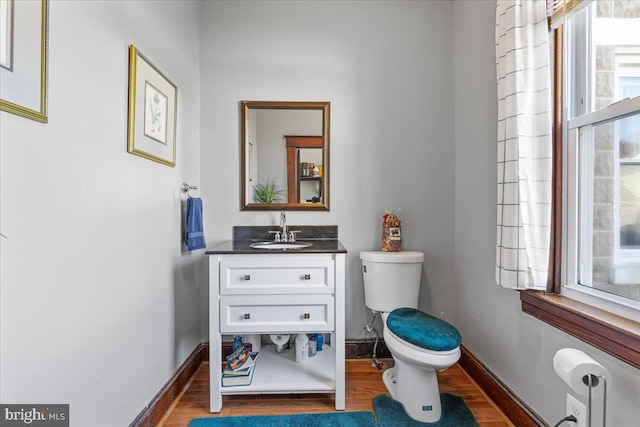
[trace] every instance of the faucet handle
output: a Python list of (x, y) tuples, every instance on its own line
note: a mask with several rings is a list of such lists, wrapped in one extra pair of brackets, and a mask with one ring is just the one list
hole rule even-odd
[(268, 231), (269, 234), (274, 234), (274, 241), (276, 242), (280, 242), (281, 238), (280, 231), (276, 230), (271, 230), (273, 231)]
[(291, 242), (295, 242), (296, 240), (296, 234), (301, 232), (301, 230), (289, 230), (289, 241)]

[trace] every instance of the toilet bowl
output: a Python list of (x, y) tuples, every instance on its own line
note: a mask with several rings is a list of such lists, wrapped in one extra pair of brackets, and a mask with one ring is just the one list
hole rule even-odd
[(383, 338), (395, 361), (395, 367), (385, 370), (383, 378), (386, 388), (394, 399), (401, 403), (409, 416), (417, 421), (434, 423), (442, 417), (442, 408), (436, 371), (450, 367), (459, 360), (461, 337), (456, 328), (444, 321), (417, 310), (421, 269), (425, 255), (416, 251), (393, 252), (369, 251), (360, 253), (363, 268), (365, 303), (371, 310), (381, 313), (383, 322)]

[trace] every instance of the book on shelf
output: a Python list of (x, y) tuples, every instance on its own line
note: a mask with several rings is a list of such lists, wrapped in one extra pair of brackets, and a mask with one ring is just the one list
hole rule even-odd
[(243, 345), (239, 345), (230, 355), (226, 356), (227, 364), (231, 369), (235, 370), (244, 364), (249, 356), (249, 350)]
[(222, 387), (243, 386), (251, 384), (255, 367), (255, 365), (253, 365), (245, 370), (247, 375), (227, 375), (223, 374), (221, 379), (221, 383)]
[(223, 370), (223, 375), (232, 376), (244, 376), (249, 375), (249, 369), (254, 366), (258, 357), (259, 352), (247, 352), (248, 356), (245, 358), (243, 363), (239, 365), (236, 364), (234, 369), (232, 363), (228, 362), (225, 366)]

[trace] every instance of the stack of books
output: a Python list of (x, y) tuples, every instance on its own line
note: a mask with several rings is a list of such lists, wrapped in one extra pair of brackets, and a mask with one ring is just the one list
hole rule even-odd
[(222, 373), (221, 383), (223, 387), (250, 385), (252, 381), (256, 360), (258, 356), (258, 352), (250, 352), (245, 346), (241, 345), (230, 355), (226, 357), (227, 361)]

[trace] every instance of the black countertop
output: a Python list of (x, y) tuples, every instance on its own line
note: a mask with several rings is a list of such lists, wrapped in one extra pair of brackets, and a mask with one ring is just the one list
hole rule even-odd
[(281, 228), (277, 226), (233, 226), (233, 240), (228, 241), (206, 250), (205, 254), (209, 255), (218, 254), (267, 254), (290, 253), (346, 253), (347, 251), (338, 239), (338, 229), (337, 225), (290, 225), (288, 229), (297, 231), (297, 242), (311, 243), (313, 245), (302, 248), (280, 249), (258, 249), (250, 247), (251, 243), (270, 241), (274, 241), (274, 236), (268, 231), (277, 231)]
[(258, 240), (231, 240), (210, 248), (205, 251), (205, 255), (230, 254), (268, 254), (291, 253), (348, 253), (338, 239), (299, 239), (298, 242), (312, 243), (312, 245), (304, 248), (280, 249), (258, 249), (250, 247), (250, 244), (266, 240), (260, 239)]

